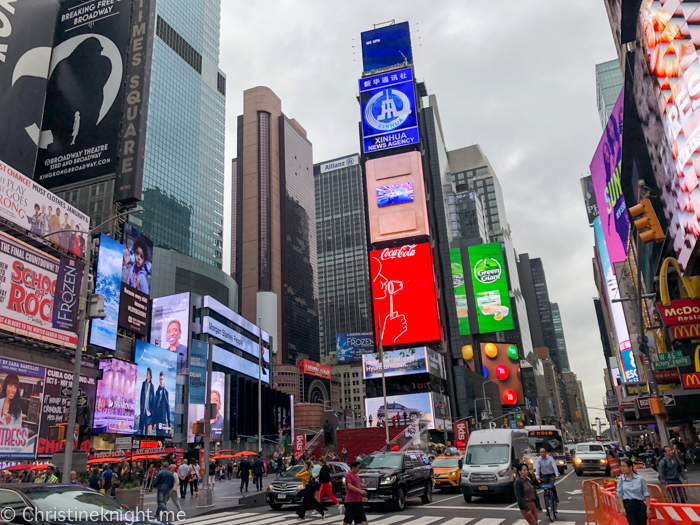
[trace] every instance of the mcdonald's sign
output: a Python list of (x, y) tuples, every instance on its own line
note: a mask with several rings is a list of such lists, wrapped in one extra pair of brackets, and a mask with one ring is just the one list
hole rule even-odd
[(683, 385), (685, 389), (696, 389), (700, 388), (700, 373), (693, 373), (689, 374), (682, 374), (683, 381)]
[(700, 322), (696, 323), (682, 325), (670, 326), (667, 329), (670, 337), (672, 341), (675, 341), (687, 339), (696, 339), (700, 338)]
[(670, 306), (664, 306), (662, 302), (657, 303), (658, 310), (663, 320), (665, 326), (670, 327), (670, 326), (681, 325), (700, 322), (700, 300), (690, 299), (679, 299), (671, 302)]

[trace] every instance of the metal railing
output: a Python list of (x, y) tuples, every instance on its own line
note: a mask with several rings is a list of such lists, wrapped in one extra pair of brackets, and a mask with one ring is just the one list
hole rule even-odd
[[(679, 503), (700, 504), (700, 484), (685, 484), (681, 485), (666, 485), (664, 494), (666, 502), (675, 503)], [(652, 493), (652, 499), (654, 496)]]

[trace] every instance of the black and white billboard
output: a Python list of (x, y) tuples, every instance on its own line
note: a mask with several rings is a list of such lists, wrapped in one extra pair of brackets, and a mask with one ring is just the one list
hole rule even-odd
[(34, 175), (35, 180), (46, 187), (51, 188), (116, 172), (121, 113), (124, 95), (123, 84), (126, 54), (130, 36), (132, 0), (63, 0), (60, 7), (49, 71), (45, 108), (39, 139), (39, 148)]
[(17, 2), (0, 2), (0, 102), (0, 159), (14, 169), (31, 177), (34, 171), (50, 62), (59, 0), (32, 0)]

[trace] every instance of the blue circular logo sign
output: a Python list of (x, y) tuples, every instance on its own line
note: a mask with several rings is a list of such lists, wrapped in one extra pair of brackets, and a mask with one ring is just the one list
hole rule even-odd
[(366, 106), (365, 111), (365, 119), (367, 124), (374, 129), (380, 131), (392, 131), (402, 125), (410, 115), (412, 110), (408, 97), (402, 91), (395, 89), (388, 88), (377, 93), (371, 97)]

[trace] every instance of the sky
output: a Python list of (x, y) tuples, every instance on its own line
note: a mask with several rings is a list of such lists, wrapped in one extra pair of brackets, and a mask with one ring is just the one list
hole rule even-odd
[[(617, 58), (603, 0), (506, 0), (398, 1), (277, 0), (257, 1), (222, 0), (220, 66), (227, 77), (226, 129), (227, 191), (230, 195), (230, 159), (236, 156), (236, 117), (243, 112), (243, 91), (256, 86), (268, 86), (281, 98), (283, 112), (303, 125), (313, 146), (315, 163), (359, 152), (357, 86), (362, 69), (359, 33), (389, 20), (410, 22), (416, 75), (437, 97), (448, 151), (478, 143), (490, 161), (503, 187), (507, 215), (517, 252), (543, 259), (551, 301), (560, 305), (571, 368), (583, 383), (591, 421), (604, 415), (602, 409), (605, 392), (603, 377), (604, 360), (592, 297), (597, 296), (592, 270), (593, 232), (588, 225), (579, 179), (586, 174), (602, 132), (596, 101), (595, 64)], [(230, 229), (223, 238), (230, 241)]]

